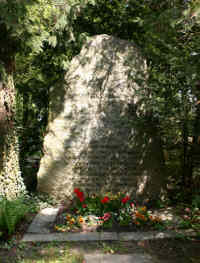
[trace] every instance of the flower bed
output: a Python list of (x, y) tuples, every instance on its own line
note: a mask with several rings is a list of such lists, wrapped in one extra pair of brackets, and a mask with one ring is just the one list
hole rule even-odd
[(108, 194), (104, 196), (97, 195), (85, 196), (85, 194), (77, 188), (74, 191), (75, 197), (71, 203), (67, 208), (63, 209), (60, 214), (59, 214), (53, 227), (54, 231), (63, 232), (99, 231), (103, 230), (110, 231), (125, 231), (150, 230), (163, 227), (163, 223), (159, 217), (151, 215), (148, 211), (146, 206), (142, 206), (138, 205), (136, 201), (131, 198), (130, 196), (119, 193), (116, 195)]

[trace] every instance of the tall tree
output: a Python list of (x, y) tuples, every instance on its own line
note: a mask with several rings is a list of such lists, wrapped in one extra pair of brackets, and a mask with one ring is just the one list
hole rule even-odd
[(21, 175), (19, 167), (19, 158), (18, 139), (16, 123), (16, 91), (13, 80), (13, 75), (15, 71), (15, 59), (17, 52), (24, 50), (24, 52), (38, 52), (42, 50), (43, 42), (48, 39), (49, 35), (48, 31), (50, 26), (48, 23), (41, 23), (52, 10), (52, 7), (48, 1), (16, 0), (1, 0), (0, 4), (0, 79), (1, 83), (0, 88), (0, 135), (1, 140), (0, 155), (0, 195), (9, 198), (14, 198), (25, 191), (25, 187)]
[[(71, 56), (73, 37), (70, 20), (73, 15), (74, 5), (82, 5), (81, 1), (72, 0), (70, 1), (64, 1), (64, 9), (63, 6), (63, 1), (45, 0), (0, 0), (0, 7), (0, 79), (1, 83), (0, 88), (0, 138), (1, 142), (0, 149), (0, 195), (4, 196), (8, 198), (14, 198), (25, 190), (19, 166), (19, 158), (18, 135), (16, 123), (16, 90), (13, 79), (16, 68), (16, 54), (18, 57), (32, 56), (34, 63), (40, 65), (40, 61), (44, 59), (43, 67), (40, 67), (39, 73), (49, 72), (47, 74), (43, 74), (41, 82), (46, 81), (50, 86), (55, 80), (55, 71), (51, 71), (53, 76), (50, 76), (49, 70), (51, 66), (58, 71), (67, 67), (67, 63)], [(29, 86), (26, 82), (24, 90)], [(69, 52), (65, 49), (69, 46)], [(32, 75), (33, 78), (38, 79), (38, 78)], [(63, 46), (64, 41), (67, 43)], [(39, 72), (35, 71), (36, 75)], [(29, 93), (25, 91), (26, 95)], [(26, 63), (27, 66), (31, 66)]]

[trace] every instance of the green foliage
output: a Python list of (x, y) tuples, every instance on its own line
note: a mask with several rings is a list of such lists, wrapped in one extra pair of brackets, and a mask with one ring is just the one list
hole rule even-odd
[(133, 209), (134, 208), (130, 206), (130, 203), (126, 203), (125, 205), (124, 203), (122, 210), (121, 208), (120, 212), (118, 216), (119, 224), (121, 226), (128, 226), (132, 220), (132, 212), (131, 212)]
[[(73, 41), (68, 19), (73, 19), (70, 16), (70, 2), (66, 6), (54, 6), (54, 1), (39, 1), (28, 8), (29, 20), (24, 22), (28, 25), (24, 29), (25, 33), (28, 29), (29, 35), (24, 36), (29, 40), (22, 42), (23, 46), (18, 51), (16, 55), (16, 71), (14, 77), (15, 84), (18, 94), (18, 109), (17, 124), (19, 133), (20, 155), (20, 164), (25, 183), (29, 191), (35, 191), (37, 182), (36, 176), (40, 159), (43, 154), (42, 145), (47, 123), (49, 102), (49, 91), (51, 87), (59, 87), (64, 84), (64, 73), (68, 66), (70, 60), (80, 49), (80, 42)], [(47, 37), (42, 37), (42, 35)]]
[[(80, 50), (87, 36), (99, 34), (108, 34), (135, 42), (142, 50), (147, 60), (149, 74), (148, 83), (149, 96), (144, 96), (145, 106), (150, 118), (154, 118), (159, 126), (163, 149), (169, 157), (164, 160), (168, 172), (173, 179), (169, 178), (169, 184), (173, 181), (183, 184), (192, 184), (192, 175), (195, 165), (193, 157), (196, 139), (199, 135), (199, 130), (195, 127), (199, 126), (198, 114), (194, 105), (200, 98), (198, 86), (199, 79), (200, 29), (199, 1), (191, 0), (187, 1), (177, 0), (129, 0), (125, 1), (115, 0), (110, 1), (106, 0), (69, 0), (42, 0), (32, 1), (6, 0), (0, 2), (1, 20), (0, 53), (0, 71), (4, 72), (2, 66), (7, 60), (16, 56), (16, 65), (15, 82), (18, 93), (18, 116), (17, 120), (20, 143), (21, 164), (24, 176), (31, 178), (36, 177), (38, 167), (38, 159), (42, 154), (42, 144), (48, 117), (48, 99), (50, 87), (57, 85), (58, 89), (64, 82), (64, 74), (68, 67), (71, 60)], [(29, 181), (29, 189), (36, 188), (36, 179), (33, 183)], [(193, 138), (192, 143), (187, 138)]]
[(65, 231), (72, 231), (80, 229), (87, 229), (87, 227), (95, 227), (95, 229), (99, 227), (105, 229), (110, 229), (113, 227), (129, 227), (136, 228), (147, 227), (164, 226), (159, 216), (150, 215), (148, 211), (146, 206), (141, 206), (137, 205), (136, 201), (128, 196), (121, 193), (114, 195), (110, 193), (105, 196), (99, 195), (91, 195), (85, 196), (77, 187), (74, 191), (77, 197), (67, 209), (67, 211), (64, 215), (65, 223), (54, 226), (55, 230), (64, 232)]
[(28, 211), (28, 207), (24, 202), (24, 198), (21, 197), (14, 200), (8, 200), (4, 198), (3, 197), (0, 201), (0, 227), (1, 231), (6, 233), (8, 230), (8, 234), (10, 234), (14, 233), (16, 225), (24, 216), (27, 212)]
[[(123, 208), (127, 206), (120, 201), (124, 198), (124, 196), (121, 192), (116, 195), (109, 193), (108, 192), (106, 196), (98, 195), (94, 195), (96, 194), (84, 196), (83, 192), (79, 191), (79, 189), (76, 189), (74, 190), (77, 196), (74, 200), (75, 203), (74, 206), (78, 214), (85, 215), (89, 215), (94, 214), (97, 216), (101, 216), (106, 213), (112, 211), (112, 213), (117, 213), (119, 209), (123, 206)], [(127, 200), (128, 201), (124, 200), (130, 204), (130, 202), (128, 198)]]
[(198, 194), (194, 196), (192, 200), (192, 205), (193, 209), (200, 209), (200, 194)]
[(54, 201), (46, 194), (30, 194), (25, 196), (24, 202), (29, 208), (29, 212), (34, 213), (36, 213), (45, 208), (54, 207), (58, 205), (55, 201)]

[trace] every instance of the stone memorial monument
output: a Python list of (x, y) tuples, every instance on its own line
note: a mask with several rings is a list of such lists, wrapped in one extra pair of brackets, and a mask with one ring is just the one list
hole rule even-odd
[(95, 193), (118, 192), (126, 192), (144, 200), (158, 197), (161, 193), (165, 180), (163, 166), (163, 156), (158, 131), (152, 117), (145, 109), (144, 96), (149, 96), (149, 91), (146, 84), (147, 72), (146, 62), (138, 48), (131, 42), (106, 35), (97, 35), (89, 39), (83, 47), (80, 54), (73, 58), (65, 77), (66, 83), (63, 87), (52, 88), (50, 98), (50, 109), (48, 130), (44, 140), (44, 155), (41, 161), (38, 176), (38, 191), (49, 193), (54, 199), (62, 199), (72, 196), (73, 189), (77, 187), (87, 192)]

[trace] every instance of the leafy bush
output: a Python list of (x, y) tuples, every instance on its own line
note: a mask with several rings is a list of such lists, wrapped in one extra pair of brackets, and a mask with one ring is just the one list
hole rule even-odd
[(146, 206), (139, 206), (136, 201), (129, 196), (122, 193), (119, 193), (116, 195), (109, 193), (103, 196), (94, 194), (85, 196), (84, 193), (77, 188), (75, 188), (74, 191), (76, 198), (72, 201), (71, 206), (67, 207), (66, 213), (63, 213), (63, 221), (55, 224), (54, 229), (57, 231), (76, 231), (80, 228), (84, 230), (88, 229), (93, 227), (101, 229), (116, 227), (154, 227), (158, 225), (163, 225), (160, 218), (158, 216), (150, 215), (148, 211)]
[(200, 194), (198, 194), (194, 196), (192, 202), (193, 209), (194, 208), (199, 208), (200, 210)]
[(24, 198), (20, 197), (14, 200), (8, 200), (4, 198), (0, 199), (0, 227), (1, 233), (5, 233), (8, 232), (8, 234), (12, 234), (15, 231), (16, 225), (24, 216), (28, 211), (28, 207), (24, 202)]

